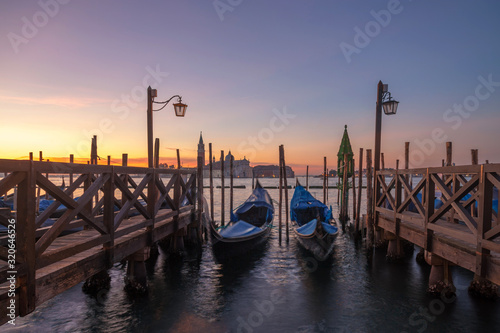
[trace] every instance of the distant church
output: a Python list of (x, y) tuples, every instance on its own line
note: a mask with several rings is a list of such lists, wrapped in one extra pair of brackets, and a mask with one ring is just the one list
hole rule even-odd
[[(233, 178), (251, 178), (254, 171), (257, 178), (268, 177), (279, 177), (279, 166), (273, 165), (260, 165), (253, 167), (255, 168), (250, 167), (250, 161), (245, 157), (241, 160), (233, 160)], [(216, 159), (214, 155), (212, 162), (212, 173), (214, 178), (220, 178), (221, 174), (221, 161)], [(230, 150), (224, 159), (224, 177), (226, 178), (230, 177), (230, 161), (233, 156)], [(202, 135), (200, 133), (200, 140), (198, 146), (198, 151), (200, 155), (205, 151)], [(287, 166), (286, 169), (287, 178), (294, 178), (294, 172), (291, 167)], [(209, 177), (209, 166), (208, 164), (204, 166), (203, 175), (204, 179)]]
[[(252, 177), (252, 167), (250, 167), (250, 161), (245, 157), (241, 160), (233, 160), (233, 177), (238, 178), (247, 178)], [(230, 177), (230, 161), (233, 156), (229, 150), (224, 159), (224, 178)], [(221, 164), (220, 160), (216, 160), (214, 155), (212, 163), (213, 177), (220, 178), (221, 174), (220, 167), (221, 169)], [(203, 177), (208, 179), (209, 175), (209, 166), (208, 164), (204, 166)], [(200, 151), (204, 150), (204, 145), (202, 136), (200, 133), (200, 140), (198, 146), (198, 150)]]

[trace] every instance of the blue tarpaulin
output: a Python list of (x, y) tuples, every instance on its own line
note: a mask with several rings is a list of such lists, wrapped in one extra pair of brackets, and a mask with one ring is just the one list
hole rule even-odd
[(257, 182), (257, 186), (249, 197), (235, 212), (231, 212), (231, 221), (236, 222), (242, 220), (247, 222), (253, 225), (260, 226), (265, 223), (273, 220), (274, 209), (271, 198), (267, 191)]
[(327, 221), (332, 218), (332, 214), (330, 209), (324, 204), (320, 201), (314, 198), (303, 186), (297, 185), (292, 198), (290, 207), (291, 219), (297, 222), (299, 226), (301, 226), (318, 217), (318, 214), (322, 222), (323, 221)]
[[(313, 234), (316, 229), (317, 225), (317, 219), (314, 219), (309, 222), (303, 225), (296, 230), (298, 233), (304, 236), (309, 236)], [(326, 232), (330, 234), (334, 234), (338, 231), (337, 227), (325, 222), (321, 222), (321, 224)]]
[(244, 221), (239, 221), (219, 231), (220, 235), (226, 238), (232, 238), (248, 236), (259, 232), (263, 230), (262, 229), (254, 226)]

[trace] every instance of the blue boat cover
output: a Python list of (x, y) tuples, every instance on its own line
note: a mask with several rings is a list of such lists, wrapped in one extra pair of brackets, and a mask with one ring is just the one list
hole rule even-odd
[(253, 208), (264, 208), (263, 213), (264, 211), (265, 216), (262, 216), (262, 223), (272, 221), (273, 217), (274, 211), (272, 200), (268, 192), (258, 184), (249, 197), (235, 212), (231, 212), (231, 221), (236, 222), (244, 219), (243, 216)]
[[(307, 223), (296, 229), (299, 234), (306, 236), (309, 236), (313, 234), (317, 226), (317, 219), (313, 219)], [(338, 230), (338, 228), (330, 224), (325, 222), (321, 222), (322, 225), (325, 231), (330, 234), (335, 234)]]
[(299, 226), (304, 225), (319, 215), (322, 221), (327, 221), (332, 218), (332, 214), (331, 210), (324, 204), (320, 201), (314, 198), (305, 188), (300, 185), (297, 185), (292, 198), (290, 207), (291, 219), (297, 222)]
[(257, 233), (263, 230), (244, 221), (239, 221), (234, 223), (219, 231), (219, 234), (225, 238), (235, 238), (249, 236)]

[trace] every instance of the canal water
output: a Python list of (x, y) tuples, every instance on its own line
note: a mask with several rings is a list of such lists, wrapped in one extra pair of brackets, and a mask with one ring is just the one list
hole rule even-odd
[[(346, 234), (340, 234), (336, 240), (334, 252), (331, 259), (320, 262), (299, 247), (291, 232), (289, 244), (278, 242), (278, 229), (274, 228), (267, 244), (242, 260), (221, 264), (215, 261), (209, 245), (205, 245), (199, 253), (188, 253), (181, 259), (170, 258), (160, 250), (160, 257), (147, 263), (149, 295), (139, 298), (130, 298), (124, 290), (125, 265), (117, 264), (110, 270), (111, 290), (101, 292), (95, 297), (84, 294), (79, 284), (45, 303), (30, 315), (16, 320), (16, 326), (5, 325), (0, 328), (1, 332), (302, 332), (500, 332), (500, 302), (475, 299), (468, 295), (467, 288), (473, 277), (472, 273), (457, 267), (451, 267), (457, 292), (457, 298), (433, 298), (425, 294), (430, 267), (417, 264), (415, 260), (417, 249), (400, 264), (386, 263), (384, 251), (375, 251), (369, 260), (363, 245), (357, 244)], [(251, 179), (235, 179), (235, 185), (245, 185), (247, 189), (235, 189), (235, 207), (251, 193)], [(337, 217), (337, 190), (329, 189), (329, 200)], [(277, 186), (277, 179), (261, 179), (263, 186)], [(312, 189), (312, 193), (320, 200), (323, 195), (322, 189)], [(278, 200), (278, 189), (268, 189), (272, 198)], [(217, 213), (220, 201), (220, 190), (215, 190)], [(321, 185), (322, 179), (310, 179), (310, 185)], [(229, 210), (229, 197), (226, 197), (226, 214)], [(208, 199), (208, 188), (204, 192)]]

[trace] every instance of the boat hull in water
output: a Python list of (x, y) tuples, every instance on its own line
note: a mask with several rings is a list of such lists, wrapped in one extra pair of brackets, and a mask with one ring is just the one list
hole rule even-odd
[(339, 231), (336, 225), (331, 223), (333, 220), (331, 210), (327, 206), (316, 199), (306, 190), (297, 183), (292, 199), (290, 207), (291, 217), (294, 228), (294, 233), (300, 245), (314, 255), (316, 259), (323, 261), (327, 259), (333, 251), (334, 247), (334, 243)]

